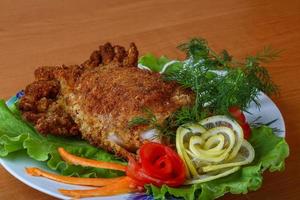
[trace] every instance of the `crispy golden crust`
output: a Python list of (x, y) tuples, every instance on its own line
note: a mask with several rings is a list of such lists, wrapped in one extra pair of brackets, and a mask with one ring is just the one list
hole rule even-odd
[(144, 125), (131, 128), (128, 127), (128, 123), (133, 117), (145, 115), (144, 108), (150, 109), (157, 118), (159, 123), (163, 122), (170, 114), (180, 107), (191, 103), (192, 99), (191, 92), (181, 88), (175, 83), (171, 82), (167, 83), (162, 80), (159, 74), (137, 69), (138, 51), (133, 42), (127, 51), (122, 47), (117, 45), (113, 47), (110, 43), (106, 43), (93, 52), (89, 59), (81, 65), (54, 67), (46, 67), (38, 68), (35, 72), (36, 81), (26, 88), (25, 95), (21, 100), (20, 105), (20, 109), (23, 113), (23, 117), (34, 124), (37, 129), (42, 133), (49, 133), (57, 135), (70, 136), (80, 135), (92, 144), (101, 147), (126, 159), (131, 152), (135, 152), (145, 141), (140, 134), (150, 128)]
[(74, 122), (70, 115), (65, 112), (63, 108), (60, 104), (59, 102), (56, 102), (52, 104), (51, 105), (46, 113), (37, 120), (36, 123), (35, 127), (39, 132), (49, 134), (49, 133), (60, 136), (76, 136), (80, 134), (80, 132), (78, 126)]
[[(129, 130), (128, 124), (131, 119), (137, 116), (145, 116), (144, 108), (150, 109), (157, 118), (159, 123), (163, 122), (170, 114), (183, 105), (191, 104), (191, 93), (181, 88), (175, 83), (167, 83), (162, 80), (159, 74), (141, 70), (135, 67), (127, 67), (114, 64), (110, 64), (105, 66), (85, 71), (78, 80), (72, 89), (69, 84), (62, 84), (62, 90), (70, 92), (64, 95), (65, 105), (67, 111), (79, 126), (84, 139), (97, 146), (104, 148), (117, 154), (125, 158), (129, 155), (128, 151), (134, 152), (145, 142), (141, 136), (141, 133), (147, 130), (148, 126), (138, 126)], [(67, 83), (63, 76), (60, 83)], [(114, 138), (118, 138), (114, 142), (110, 141)]]
[(55, 79), (54, 72), (58, 67), (50, 66), (42, 66), (44, 67), (39, 67), (35, 70), (34, 74), (37, 81), (42, 80), (47, 81)]
[(73, 136), (81, 134), (76, 123), (72, 119), (57, 102), (60, 91), (60, 84), (55, 78), (55, 73), (64, 67), (39, 67), (35, 72), (36, 81), (28, 85), (25, 90), (25, 96), (21, 98), (19, 104), (19, 108), (22, 113), (23, 118), (30, 122), (34, 124), (36, 129), (43, 134), (52, 134), (62, 136)]
[(131, 43), (128, 50), (126, 51), (127, 50), (123, 47), (118, 45), (113, 46), (109, 43), (105, 43), (104, 45), (100, 45), (98, 50), (93, 51), (89, 59), (85, 61), (82, 65), (83, 66), (87, 69), (93, 68), (97, 67), (101, 65), (106, 65), (110, 63), (115, 63), (120, 65), (118, 66), (137, 66), (138, 56), (138, 51), (134, 43)]
[(176, 107), (171, 99), (174, 92), (177, 87), (177, 84), (164, 82), (157, 73), (152, 73), (132, 67), (121, 67), (113, 65), (108, 66), (85, 72), (77, 83), (74, 93), (85, 97), (82, 100), (82, 104), (85, 111), (94, 114), (103, 114), (101, 115), (109, 114), (116, 118), (121, 112), (128, 113), (141, 111), (146, 107), (152, 110), (160, 113), (171, 112)]
[(48, 81), (40, 80), (38, 81), (36, 81), (29, 85), (25, 88), (25, 92), (26, 94), (31, 96), (36, 99), (40, 99), (43, 97), (51, 98), (55, 98), (57, 95), (60, 89), (60, 87), (59, 83), (55, 80)]

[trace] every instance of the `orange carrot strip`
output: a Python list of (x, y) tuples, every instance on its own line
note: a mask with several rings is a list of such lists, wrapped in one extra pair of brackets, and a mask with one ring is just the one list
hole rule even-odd
[(102, 161), (98, 161), (80, 157), (74, 155), (69, 153), (64, 149), (61, 147), (57, 149), (60, 155), (63, 159), (64, 160), (72, 164), (86, 166), (94, 167), (98, 168), (111, 169), (116, 170), (123, 171), (125, 172), (127, 167), (124, 165), (119, 164), (115, 163), (106, 162)]
[(126, 178), (125, 176), (121, 177), (113, 178), (87, 178), (71, 177), (54, 174), (44, 171), (38, 168), (26, 168), (27, 173), (33, 176), (38, 176), (43, 177), (60, 182), (65, 183), (78, 185), (95, 186), (103, 186), (115, 183), (122, 180)]
[(103, 187), (94, 189), (86, 190), (71, 190), (59, 189), (59, 193), (60, 191), (63, 195), (75, 198), (93, 197), (106, 196), (110, 196), (120, 194), (128, 193), (132, 192), (136, 192), (137, 190), (134, 186), (134, 184), (131, 178), (127, 177), (123, 179), (110, 185), (107, 185)]

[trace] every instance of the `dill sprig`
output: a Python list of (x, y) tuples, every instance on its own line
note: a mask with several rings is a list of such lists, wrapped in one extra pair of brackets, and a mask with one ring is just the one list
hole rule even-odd
[(228, 114), (228, 108), (232, 106), (237, 106), (244, 110), (248, 107), (249, 103), (253, 100), (259, 106), (257, 99), (260, 90), (270, 95), (278, 92), (277, 87), (272, 81), (267, 69), (260, 64), (265, 63), (270, 61), (277, 57), (279, 52), (268, 47), (254, 56), (247, 56), (243, 62), (238, 62), (232, 59), (228, 52), (224, 50), (219, 54), (212, 50), (204, 39), (192, 39), (187, 43), (180, 45), (179, 48), (186, 53), (188, 59), (184, 61), (183, 67), (180, 70), (170, 74), (165, 74), (165, 80), (170, 81), (175, 81), (186, 88), (190, 88), (195, 94), (195, 102), (193, 106), (178, 110), (175, 114), (176, 121), (180, 121), (184, 119), (188, 119), (193, 121), (197, 121), (202, 118), (204, 112), (207, 114)]
[(143, 117), (137, 116), (139, 117), (133, 117), (128, 123), (128, 128), (130, 128), (140, 125), (149, 125), (150, 121), (147, 119)]
[[(277, 118), (272, 120), (268, 122), (260, 122), (260, 120), (262, 117), (263, 116), (259, 116), (250, 123), (251, 128), (257, 128), (263, 126), (267, 126), (269, 127), (280, 119)], [(277, 134), (279, 134), (283, 132), (284, 131), (276, 127), (271, 127), (272, 131)]]
[(128, 128), (132, 128), (136, 126), (143, 125), (155, 126), (157, 123), (157, 119), (155, 115), (153, 113), (149, 108), (144, 108), (143, 111), (144, 115), (142, 116), (137, 116), (132, 118), (128, 123)]
[(162, 124), (158, 123), (156, 116), (153, 114), (152, 110), (148, 108), (143, 108), (144, 115), (142, 116), (133, 117), (128, 123), (128, 128), (133, 128), (137, 126), (143, 125), (147, 125), (149, 129), (155, 129), (159, 131), (159, 134), (154, 134), (152, 139), (154, 140), (163, 137), (164, 142), (171, 144), (175, 143), (174, 139), (176, 139), (172, 136), (174, 136), (179, 125), (178, 124), (174, 124), (170, 117), (163, 122)]
[(280, 52), (274, 50), (270, 47), (266, 47), (260, 52), (253, 56), (248, 56), (242, 61), (237, 61), (225, 50), (218, 53), (211, 49), (208, 45), (207, 41), (201, 38), (195, 38), (186, 43), (179, 45), (178, 48), (186, 53), (186, 60), (182, 61), (180, 67), (163, 74), (165, 81), (174, 81), (183, 87), (191, 89), (194, 92), (195, 100), (193, 104), (189, 106), (185, 106), (180, 108), (165, 120), (162, 124), (158, 124), (155, 115), (148, 109), (145, 110), (146, 115), (133, 118), (129, 123), (129, 127), (131, 127), (143, 124), (159, 130), (163, 135), (168, 137), (172, 140), (175, 136), (176, 130), (180, 125), (190, 122), (197, 122), (206, 117), (211, 115), (222, 114), (229, 115), (228, 110), (231, 106), (238, 106), (241, 110), (245, 111), (251, 101), (255, 102), (257, 106), (260, 106), (257, 98), (261, 91), (269, 95), (277, 93), (278, 87), (272, 81), (267, 69), (262, 66), (263, 63), (268, 63), (278, 56)]

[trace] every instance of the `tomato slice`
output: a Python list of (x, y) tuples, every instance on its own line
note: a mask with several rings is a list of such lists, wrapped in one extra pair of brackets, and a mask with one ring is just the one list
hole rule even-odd
[(242, 127), (244, 134), (244, 139), (249, 140), (251, 135), (251, 130), (250, 126), (247, 122), (243, 124), (241, 124), (241, 128)]
[(233, 106), (228, 109), (229, 111), (229, 112), (234, 119), (240, 124), (242, 124), (246, 122), (246, 120), (245, 116), (238, 106)]
[(250, 138), (251, 134), (251, 129), (249, 124), (247, 123), (245, 115), (243, 113), (238, 106), (233, 106), (228, 109), (230, 114), (231, 114), (232, 118), (233, 116), (234, 118), (239, 124), (242, 128), (243, 129), (244, 137), (247, 141)]

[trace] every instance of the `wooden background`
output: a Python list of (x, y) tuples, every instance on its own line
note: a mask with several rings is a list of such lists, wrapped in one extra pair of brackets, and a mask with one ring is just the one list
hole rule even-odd
[[(199, 36), (206, 38), (214, 49), (219, 50), (226, 48), (235, 56), (239, 58), (257, 51), (270, 44), (274, 47), (283, 50), (281, 58), (267, 66), (274, 80), (281, 88), (281, 96), (274, 100), (282, 112), (286, 121), (287, 131), (287, 139), (291, 149), (291, 154), (287, 161), (286, 171), (282, 173), (266, 173), (262, 188), (255, 192), (251, 192), (246, 195), (226, 195), (224, 199), (268, 199), (272, 200), (293, 199), (300, 199), (300, 172), (300, 148), (300, 127), (299, 123), (300, 101), (300, 4), (300, 0), (225, 0), (219, 1), (187, 0), (183, 1), (167, 0), (151, 0), (143, 1), (139, 0), (125, 1), (120, 0), (108, 1), (89, 1), (81, 0), (77, 1), (65, 0), (38, 1), (30, 0), (23, 1), (11, 0), (0, 0), (0, 98), (8, 98), (33, 80), (33, 70), (37, 67), (43, 65), (70, 64), (78, 64), (87, 59), (91, 51), (97, 48), (99, 44), (109, 41), (116, 44), (127, 45), (132, 41), (136, 42), (141, 53), (152, 52), (158, 55), (164, 54), (172, 58), (182, 58), (182, 54), (175, 49), (178, 44), (192, 37)], [(32, 189), (17, 180), (0, 167), (0, 199), (34, 199), (49, 200), (53, 198)]]

